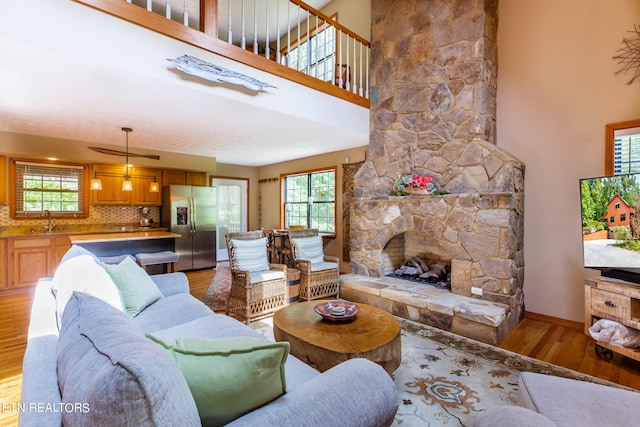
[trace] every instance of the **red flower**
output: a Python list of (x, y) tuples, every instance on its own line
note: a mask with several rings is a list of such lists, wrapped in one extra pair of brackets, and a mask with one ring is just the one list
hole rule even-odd
[(425, 189), (427, 188), (428, 184), (432, 182), (432, 177), (428, 176), (426, 176), (414, 175), (411, 180), (409, 184), (411, 187), (415, 187)]

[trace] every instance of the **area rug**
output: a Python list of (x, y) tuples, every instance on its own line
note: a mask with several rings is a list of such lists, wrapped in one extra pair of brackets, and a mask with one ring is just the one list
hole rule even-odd
[(231, 274), (228, 261), (218, 261), (216, 267), (216, 271), (211, 283), (203, 298), (203, 302), (215, 312), (225, 312), (227, 306), (231, 284)]
[[(399, 408), (393, 425), (402, 427), (425, 426), (467, 427), (472, 425), (478, 414), (492, 407), (500, 405), (516, 405), (519, 373), (524, 371), (541, 373), (612, 385), (604, 381), (564, 368), (543, 362), (408, 320), (398, 318), (402, 328), (402, 363), (392, 376), (398, 390)], [(259, 332), (268, 339), (273, 340), (272, 321), (268, 318), (252, 323), (251, 327)]]

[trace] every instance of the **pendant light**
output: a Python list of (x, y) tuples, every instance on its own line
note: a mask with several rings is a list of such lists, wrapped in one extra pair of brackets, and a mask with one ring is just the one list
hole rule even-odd
[[(150, 183), (149, 192), (153, 193), (157, 193), (160, 191), (160, 187), (155, 175), (151, 176), (143, 175), (129, 174), (129, 164), (128, 159), (129, 155), (128, 146), (128, 134), (133, 131), (132, 128), (126, 127), (121, 127), (122, 131), (124, 131), (126, 135), (125, 140), (125, 173), (123, 177), (124, 179), (122, 183), (122, 191), (130, 192), (133, 191), (133, 183), (131, 178), (141, 178), (148, 179), (153, 178), (153, 181)], [(102, 190), (102, 183), (99, 176), (121, 176), (111, 173), (94, 171), (94, 175), (90, 183), (90, 190)]]
[(132, 133), (132, 128), (124, 127), (123, 126), (122, 131), (124, 131), (126, 135), (125, 160), (125, 171), (124, 180), (122, 183), (122, 191), (129, 191), (127, 192), (133, 191), (133, 184), (130, 176), (128, 171), (129, 167), (128, 160), (128, 136), (131, 131)]

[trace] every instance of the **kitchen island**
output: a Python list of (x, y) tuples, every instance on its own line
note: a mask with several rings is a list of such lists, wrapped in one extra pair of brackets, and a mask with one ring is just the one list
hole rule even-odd
[[(182, 236), (180, 234), (166, 231), (153, 231), (148, 231), (127, 232), (115, 233), (100, 233), (69, 236), (71, 243), (82, 247), (90, 251), (99, 257), (109, 257), (127, 254), (134, 256), (138, 253), (143, 253), (167, 251), (175, 251), (175, 239)], [(163, 268), (160, 264), (155, 266), (149, 266), (148, 270), (150, 274), (154, 274), (158, 272)], [(157, 272), (153, 269), (160, 269)]]

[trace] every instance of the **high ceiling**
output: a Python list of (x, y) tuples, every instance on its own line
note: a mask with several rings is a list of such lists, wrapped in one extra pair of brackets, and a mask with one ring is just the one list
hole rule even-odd
[[(31, 2), (12, 2), (0, 19), (0, 127), (0, 131), (57, 138), (93, 145), (120, 146), (124, 145), (123, 125), (133, 128), (129, 143), (131, 149), (137, 148), (215, 157), (219, 163), (258, 166), (366, 145), (368, 141), (368, 110), (156, 34), (74, 2), (54, 2), (35, 0)], [(277, 86), (259, 94), (236, 85), (215, 83), (184, 74), (166, 60), (186, 53)], [(36, 8), (44, 13), (31, 14)]]

